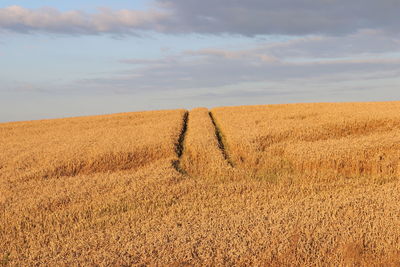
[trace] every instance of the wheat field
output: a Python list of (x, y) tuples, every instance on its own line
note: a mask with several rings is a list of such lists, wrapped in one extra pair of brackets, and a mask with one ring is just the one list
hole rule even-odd
[(377, 103), (330, 103), (227, 107), (211, 109), (173, 110), (116, 114), (112, 115), (0, 124), (0, 264), (6, 266), (244, 266), (400, 266), (400, 172), (400, 102)]
[(259, 106), (216, 108), (213, 112), (224, 130), (223, 134), (230, 147), (229, 151), (234, 162), (240, 167), (248, 170), (258, 177), (276, 177), (283, 175), (305, 176), (309, 178), (326, 179), (367, 176), (371, 178), (395, 178), (400, 176), (400, 105), (397, 101), (383, 103), (333, 103)]

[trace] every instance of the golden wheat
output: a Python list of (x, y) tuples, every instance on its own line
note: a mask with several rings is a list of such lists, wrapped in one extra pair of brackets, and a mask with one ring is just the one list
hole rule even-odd
[[(400, 182), (396, 179), (370, 179), (366, 173), (396, 178), (398, 118), (399, 102), (387, 103), (333, 104), (316, 104), (219, 108), (212, 111), (230, 160), (234, 161), (234, 167), (230, 166), (221, 149), (213, 122), (206, 109), (196, 109), (189, 112), (189, 121), (185, 133), (185, 110), (136, 113), (42, 121), (0, 124), (0, 266), (141, 266), (145, 265), (198, 266), (312, 266), (398, 266), (400, 262)], [(327, 179), (286, 179), (297, 176), (317, 177), (323, 173)], [(334, 162), (346, 159), (343, 169)], [(372, 161), (380, 153), (385, 154), (382, 159)], [(358, 179), (337, 179), (344, 176), (352, 176)], [(236, 179), (215, 179), (219, 176)], [(357, 166), (362, 161), (364, 170)], [(183, 155), (179, 153), (183, 142)]]
[(237, 165), (261, 176), (280, 175), (293, 173), (297, 176), (301, 176), (324, 178), (369, 176), (374, 177), (398, 177), (400, 173), (400, 102), (387, 102), (385, 103), (335, 103), (279, 105), (220, 108), (212, 110), (217, 120), (221, 125), (232, 158)]
[(27, 122), (21, 122), (0, 124), (0, 145), (1, 151), (0, 155), (1, 177), (11, 181), (18, 179), (52, 178), (57, 177), (137, 168), (154, 161), (164, 158), (175, 158), (174, 146), (181, 127), (181, 120), (184, 110), (177, 111), (162, 111), (129, 113), (104, 116)]

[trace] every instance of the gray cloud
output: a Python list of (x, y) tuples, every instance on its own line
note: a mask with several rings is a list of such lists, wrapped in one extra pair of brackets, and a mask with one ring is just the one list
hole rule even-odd
[[(25, 107), (31, 105), (31, 96), (35, 96), (38, 102), (48, 98), (50, 103), (54, 105), (54, 98), (58, 99), (57, 106), (48, 113), (55, 117), (54, 110), (64, 105), (64, 111), (71, 112), (71, 106), (81, 103), (84, 107), (100, 102), (93, 114), (117, 110), (150, 109), (204, 106), (213, 106), (322, 101), (362, 101), (399, 100), (400, 68), (400, 56), (381, 54), (378, 43), (371, 42), (371, 46), (361, 41), (371, 32), (365, 32), (340, 38), (332, 37), (314, 38), (304, 37), (289, 41), (260, 44), (252, 48), (239, 50), (209, 49), (187, 51), (156, 59), (137, 58), (120, 60), (124, 70), (112, 73), (100, 73), (97, 78), (78, 80), (74, 82), (49, 84), (29, 83), (16, 83), (12, 81), (7, 85), (0, 78), (0, 95), (12, 97), (21, 97), (14, 103), (21, 103)], [(357, 44), (360, 52), (355, 51), (350, 57), (346, 57), (348, 51), (340, 49), (333, 53), (323, 47), (330, 41), (335, 43), (332, 47), (342, 42), (344, 46), (352, 43)], [(309, 54), (312, 50), (316, 51), (316, 56), (301, 60), (297, 58)], [(4, 107), (10, 107), (6, 97), (1, 98)], [(381, 41), (383, 46), (387, 40), (383, 38), (375, 38)], [(32, 107), (29, 112), (36, 111), (36, 107)], [(3, 120), (8, 118), (3, 111)], [(65, 98), (71, 101), (66, 105)], [(37, 118), (45, 117), (39, 114)], [(109, 108), (114, 104), (114, 109)]]
[(282, 41), (259, 43), (251, 48), (232, 50), (214, 48), (184, 51), (180, 53), (157, 59), (125, 59), (120, 61), (130, 67), (131, 69), (103, 78), (82, 81), (90, 88), (103, 88), (121, 92), (156, 91), (193, 90), (201, 91), (205, 88), (212, 88), (222, 91), (221, 87), (234, 87), (239, 85), (244, 89), (248, 83), (280, 84), (305, 82), (310, 83), (323, 81), (329, 84), (338, 84), (344, 81), (391, 79), (398, 77), (400, 70), (400, 56), (396, 53), (400, 52), (399, 40), (388, 36), (380, 31), (367, 30), (341, 37), (333, 36), (323, 36), (303, 37)]
[(224, 33), (250, 35), (273, 34), (301, 35), (310, 34), (341, 34), (354, 32), (363, 29), (381, 29), (398, 32), (399, 25), (398, 12), (400, 8), (400, 1), (392, 0), (354, 0), (350, 1), (344, 0), (248, 0), (244, 1), (232, 0), (157, 0), (166, 8), (174, 11), (175, 18), (173, 27), (180, 31), (207, 33)]
[(315, 36), (299, 38), (286, 42), (269, 44), (258, 48), (261, 51), (266, 51), (271, 54), (278, 57), (339, 57), (366, 55), (375, 55), (390, 52), (400, 52), (400, 35), (389, 35), (383, 31), (373, 30), (362, 30), (355, 33), (344, 36)]
[[(201, 56), (186, 54), (180, 56), (181, 60), (174, 60), (164, 59), (169, 64), (153, 64), (153, 62), (138, 65), (138, 61), (133, 59), (133, 69), (109, 76), (110, 77), (79, 81), (79, 84), (87, 86), (96, 90), (100, 88), (121, 92), (132, 93), (143, 91), (163, 92), (181, 90), (196, 91), (200, 92), (205, 88), (213, 88), (218, 91), (222, 87), (233, 87), (240, 86), (244, 89), (248, 83), (284, 83), (297, 83), (301, 81), (314, 82), (339, 83), (343, 81), (361, 80), (387, 78), (396, 78), (400, 72), (400, 59), (376, 59), (372, 58), (360, 59), (334, 59), (304, 62), (276, 61), (265, 61), (261, 58), (254, 56), (235, 58), (209, 54), (204, 56), (202, 52)], [(130, 63), (127, 59), (125, 62)]]
[[(122, 70), (114, 73), (101, 73), (101, 76), (77, 81), (76, 83), (67, 85), (53, 84), (51, 90), (80, 90), (84, 92), (107, 92), (124, 93), (177, 92), (188, 91), (201, 93), (207, 88), (212, 88), (216, 91), (220, 91), (222, 87), (235, 87), (246, 88), (248, 84), (260, 83), (264, 84), (298, 84), (304, 81), (310, 83), (323, 81), (329, 84), (338, 84), (344, 81), (392, 79), (400, 75), (400, 49), (398, 45), (399, 40), (386, 35), (380, 31), (367, 30), (341, 37), (335, 36), (309, 36), (283, 41), (268, 41), (264, 43), (254, 43), (252, 47), (244, 49), (227, 49), (211, 47), (207, 49), (182, 51), (174, 54), (169, 52), (167, 57), (153, 58), (127, 58), (119, 60)], [(33, 90), (47, 86), (33, 86)], [(289, 89), (282, 88), (282, 92)]]
[(292, 0), (248, 0), (244, 1), (232, 0), (154, 0), (152, 9), (146, 11), (101, 9), (97, 13), (91, 14), (79, 11), (73, 11), (61, 12), (53, 8), (31, 9), (15, 6), (0, 8), (0, 29), (18, 32), (32, 32), (36, 31), (67, 34), (132, 33), (143, 30), (148, 30), (166, 33), (237, 34), (250, 36), (272, 34), (295, 35), (323, 34), (332, 35), (339, 35), (353, 33), (363, 29), (369, 29), (380, 30), (395, 33), (399, 33), (400, 21), (397, 14), (400, 9), (400, 1), (394, 0)]
[(266, 62), (252, 58), (231, 58), (207, 55), (200, 58), (196, 55), (186, 55), (172, 63), (163, 65), (145, 64), (137, 65), (135, 60), (131, 70), (104, 77), (77, 81), (75, 87), (79, 86), (82, 91), (99, 92), (108, 92), (141, 98), (145, 95), (157, 98), (172, 99), (176, 106), (188, 105), (197, 106), (213, 106), (276, 103), (301, 102), (306, 101), (371, 101), (400, 99), (398, 89), (400, 69), (400, 59), (385, 60), (330, 60), (315, 62)]
[(385, 60), (388, 62), (393, 59), (397, 60), (400, 52), (400, 38), (395, 36), (390, 36), (381, 31), (371, 30), (364, 30), (356, 33), (343, 36), (305, 36), (279, 42), (272, 42), (260, 43), (252, 48), (244, 50), (205, 49), (194, 51), (186, 51), (185, 54), (191, 56), (216, 58), (217, 57), (231, 59), (253, 60), (254, 64), (280, 62), (312, 62), (316, 63), (329, 60), (337, 62), (344, 58), (348, 64), (350, 57), (355, 64), (357, 62), (372, 63), (376, 61), (382, 62)]

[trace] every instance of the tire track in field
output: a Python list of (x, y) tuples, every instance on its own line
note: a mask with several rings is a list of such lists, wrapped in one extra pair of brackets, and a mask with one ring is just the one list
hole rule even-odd
[(222, 154), (225, 160), (226, 160), (230, 167), (234, 167), (234, 165), (229, 156), (227, 152), (226, 147), (224, 143), (223, 136), (221, 130), (217, 124), (215, 119), (214, 116), (210, 110), (208, 114), (215, 129), (215, 135), (217, 139), (218, 145), (218, 147)]
[(175, 145), (175, 151), (178, 158), (178, 159), (173, 161), (172, 164), (175, 170), (184, 175), (186, 175), (187, 174), (185, 170), (181, 167), (181, 159), (183, 154), (184, 148), (184, 143), (188, 127), (189, 113), (187, 110), (184, 114), (182, 122), (182, 128), (177, 142)]

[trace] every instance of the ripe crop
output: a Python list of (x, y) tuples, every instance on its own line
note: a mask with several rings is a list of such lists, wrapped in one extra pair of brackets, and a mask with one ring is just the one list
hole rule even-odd
[(2, 168), (1, 177), (11, 182), (20, 179), (24, 180), (60, 177), (130, 169), (136, 169), (160, 159), (175, 158), (174, 145), (181, 126), (180, 121), (184, 111), (143, 112), (111, 115), (106, 116), (25, 122), (8, 123), (0, 125), (0, 145), (1, 149), (0, 158)]
[(400, 262), (400, 188), (399, 184), (400, 140), (400, 102), (372, 103), (302, 104), (215, 108), (210, 111), (205, 109), (141, 112), (112, 115), (0, 124), (0, 266), (29, 266), (34, 265), (57, 266), (127, 266), (160, 265), (229, 266), (233, 265), (298, 266), (398, 266)]
[(237, 165), (260, 177), (287, 175), (303, 176), (309, 178), (328, 179), (367, 176), (373, 178), (381, 178), (398, 177), (400, 173), (400, 104), (396, 102), (387, 103), (333, 103), (311, 104), (258, 106), (215, 108), (213, 112), (223, 131), (230, 155)]

